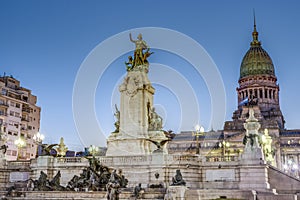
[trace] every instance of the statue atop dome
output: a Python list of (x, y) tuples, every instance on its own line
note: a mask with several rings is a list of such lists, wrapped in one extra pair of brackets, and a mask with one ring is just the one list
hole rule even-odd
[(150, 52), (150, 49), (146, 42), (143, 40), (142, 35), (143, 34), (139, 34), (137, 37), (137, 40), (132, 39), (132, 37), (131, 33), (129, 34), (130, 40), (131, 42), (135, 43), (134, 59), (132, 56), (129, 56), (128, 58), (128, 62), (125, 62), (125, 63), (127, 67), (127, 71), (137, 70), (141, 71), (143, 69), (146, 71), (144, 72), (148, 72), (148, 70), (149, 64), (147, 58), (154, 52)]

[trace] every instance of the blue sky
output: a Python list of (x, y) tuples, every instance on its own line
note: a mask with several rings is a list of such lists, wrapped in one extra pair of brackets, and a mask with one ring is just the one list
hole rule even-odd
[[(0, 0), (0, 73), (14, 76), (21, 81), (22, 86), (30, 88), (34, 94), (38, 96), (38, 105), (42, 107), (41, 126), (40, 132), (46, 135), (46, 142), (51, 143), (59, 142), (59, 138), (63, 135), (69, 148), (81, 148), (80, 140), (74, 123), (72, 109), (72, 96), (74, 82), (79, 69), (84, 60), (95, 47), (108, 38), (128, 30), (143, 27), (159, 27), (166, 28), (180, 32), (190, 37), (201, 44), (216, 64), (223, 80), (226, 94), (226, 120), (230, 120), (233, 112), (237, 106), (236, 89), (239, 76), (239, 69), (242, 58), (249, 48), (253, 26), (253, 9), (255, 9), (259, 38), (264, 48), (269, 54), (273, 61), (280, 88), (280, 96), (281, 108), (286, 120), (286, 127), (291, 129), (300, 128), (298, 116), (300, 109), (298, 105), (300, 80), (299, 75), (300, 62), (299, 58), (300, 34), (300, 3), (296, 1), (213, 1), (146, 1), (142, 0), (136, 1), (69, 1), (65, 0), (43, 1), (36, 0), (18, 1), (8, 1)], [(118, 96), (111, 91), (118, 86), (125, 72), (124, 62), (128, 55), (122, 55), (109, 66), (99, 81), (95, 98), (95, 111), (103, 132), (107, 135), (114, 130), (113, 104), (118, 102)], [(178, 56), (160, 50), (155, 51), (148, 61), (163, 64), (175, 69), (187, 79), (197, 96), (201, 115), (199, 122), (207, 129), (211, 129), (210, 118), (210, 96), (204, 81), (202, 77), (195, 74), (188, 62)], [(180, 115), (180, 102), (169, 88), (154, 83), (156, 90), (154, 100), (159, 108), (160, 114), (165, 117), (165, 128), (179, 131)], [(130, 43), (129, 38), (123, 45)], [(212, 127), (217, 130), (223, 127)], [(190, 129), (194, 126), (191, 122)], [(167, 76), (163, 78), (173, 78)]]

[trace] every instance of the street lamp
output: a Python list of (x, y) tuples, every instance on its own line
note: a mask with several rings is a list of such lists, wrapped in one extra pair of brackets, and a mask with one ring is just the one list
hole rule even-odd
[(89, 151), (92, 156), (95, 156), (99, 150), (100, 149), (96, 146), (92, 145), (89, 147)]
[(33, 136), (33, 140), (37, 143), (39, 144), (42, 143), (43, 139), (44, 141), (45, 136), (42, 134), (40, 134), (39, 132), (37, 133)]
[(33, 139), (34, 141), (37, 145), (36, 153), (36, 157), (38, 157), (39, 147), (42, 143), (43, 139), (44, 141), (45, 136), (42, 134), (38, 132), (35, 134), (34, 133)]
[(224, 139), (220, 144), (219, 142), (219, 147), (222, 148), (222, 154), (224, 158), (226, 151), (228, 154), (228, 161), (229, 159), (229, 154), (230, 150), (228, 148), (230, 147), (230, 143), (225, 141)]
[(14, 141), (16, 142), (14, 142), (17, 147), (18, 147), (17, 156), (17, 161), (20, 157), (21, 159), (21, 154), (20, 156), (21, 152), (21, 148), (25, 147), (26, 146), (26, 142), (20, 137), (16, 140)]
[(196, 150), (196, 154), (199, 154), (200, 152), (199, 136), (202, 136), (204, 133), (204, 128), (201, 126), (197, 124), (195, 127), (195, 131), (197, 132), (192, 132), (192, 135), (196, 137), (196, 147), (197, 145)]

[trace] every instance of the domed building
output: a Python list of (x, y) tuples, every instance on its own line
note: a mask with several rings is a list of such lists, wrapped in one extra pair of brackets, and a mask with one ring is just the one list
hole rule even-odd
[(216, 159), (229, 160), (231, 156), (238, 156), (243, 152), (244, 146), (244, 140), (246, 131), (244, 127), (244, 123), (249, 116), (249, 109), (252, 108), (256, 119), (258, 119), (260, 126), (259, 132), (261, 136), (269, 138), (269, 150), (268, 154), (272, 157), (269, 161), (269, 163), (284, 171), (289, 171), (298, 178), (300, 174), (300, 130), (287, 130), (285, 127), (285, 120), (280, 108), (279, 95), (280, 88), (278, 84), (274, 65), (270, 56), (263, 48), (258, 38), (255, 20), (254, 21), (254, 29), (252, 33), (252, 40), (250, 43), (250, 47), (243, 58), (240, 67), (240, 76), (238, 81), (237, 94), (237, 108), (233, 113), (232, 120), (225, 122), (223, 130), (205, 132), (195, 136), (194, 131), (186, 131), (176, 135), (169, 145), (169, 152), (173, 153), (185, 151), (203, 154), (209, 159)]
[(270, 56), (262, 47), (261, 43), (258, 39), (258, 34), (255, 21), (254, 22), (254, 28), (252, 35), (253, 39), (250, 44), (250, 48), (246, 53), (242, 60), (240, 68), (240, 76), (238, 81), (239, 87), (236, 89), (237, 93), (238, 106), (237, 110), (233, 112), (232, 121), (226, 121), (224, 125), (223, 136), (224, 140), (230, 141), (238, 147), (245, 134), (244, 123), (249, 114), (249, 107), (253, 108), (255, 112), (255, 116), (259, 121), (261, 125), (260, 132), (262, 133), (267, 129), (273, 141), (272, 144), (273, 152), (277, 165), (281, 165), (282, 162), (279, 142), (281, 132), (285, 130), (285, 123), (283, 115), (280, 109), (279, 98), (279, 86), (277, 82), (274, 65)]
[(233, 121), (225, 122), (224, 131), (228, 133), (236, 130), (239, 131), (244, 129), (243, 124), (247, 116), (249, 106), (254, 107), (256, 116), (260, 121), (262, 125), (262, 130), (267, 129), (271, 130), (271, 132), (278, 136), (280, 131), (284, 129), (284, 118), (280, 109), (279, 100), (279, 87), (277, 83), (274, 66), (271, 58), (267, 52), (262, 48), (261, 43), (258, 39), (258, 33), (256, 29), (256, 25), (254, 22), (254, 29), (252, 33), (253, 40), (250, 44), (250, 48), (246, 53), (241, 63), (240, 70), (239, 87), (237, 88), (238, 108), (233, 114)]

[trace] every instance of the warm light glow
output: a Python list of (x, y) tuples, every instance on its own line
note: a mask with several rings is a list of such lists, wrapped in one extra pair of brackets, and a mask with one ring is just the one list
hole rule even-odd
[(199, 132), (201, 128), (199, 124), (198, 123), (195, 127), (195, 129), (198, 133)]
[(298, 168), (297, 164), (293, 164), (292, 168), (294, 169), (298, 169)]
[(100, 149), (96, 146), (92, 145), (89, 147), (89, 152), (94, 156), (99, 150)]
[(201, 126), (200, 128), (200, 132), (203, 133), (204, 131), (204, 127)]
[(38, 143), (40, 143), (44, 140), (45, 136), (42, 134), (38, 132), (33, 136), (33, 140)]
[(263, 144), (267, 143), (266, 142), (266, 136), (264, 135), (262, 135), (261, 138)]
[(15, 140), (15, 142), (14, 142), (16, 146), (20, 148), (25, 146), (26, 145), (25, 141), (21, 138), (17, 138), (19, 139)]
[(230, 146), (230, 143), (228, 142), (226, 142), (225, 146), (228, 147)]

